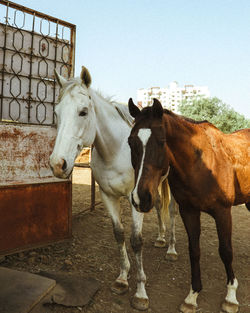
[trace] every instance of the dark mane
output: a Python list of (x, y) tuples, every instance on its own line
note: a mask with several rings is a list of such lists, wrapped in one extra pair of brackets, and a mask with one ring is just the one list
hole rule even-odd
[[(219, 129), (207, 120), (198, 121), (188, 117), (186, 117), (182, 115), (177, 114), (167, 109), (164, 109), (163, 112), (168, 115), (174, 118), (176, 118), (182, 121), (186, 121), (192, 124), (207, 124), (217, 129)], [(148, 117), (148, 118), (151, 116), (152, 112), (152, 107), (144, 107), (142, 110), (140, 115), (139, 118)]]
[(178, 117), (184, 120), (194, 124), (198, 124), (207, 123), (212, 124), (207, 120), (198, 121), (188, 117), (185, 117), (185, 116), (174, 113), (171, 111), (167, 109), (164, 109), (164, 113), (169, 115)]
[(181, 116), (183, 119), (194, 124), (200, 124), (207, 123), (212, 124), (207, 120), (198, 121), (188, 117), (182, 116)]

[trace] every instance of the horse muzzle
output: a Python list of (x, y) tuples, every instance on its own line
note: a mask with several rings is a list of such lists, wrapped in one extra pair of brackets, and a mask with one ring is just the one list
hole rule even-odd
[(50, 157), (50, 167), (55, 177), (63, 179), (70, 177), (68, 176), (70, 175), (67, 170), (68, 168), (67, 161), (62, 158), (56, 160), (52, 157)]
[(146, 191), (141, 195), (137, 196), (135, 196), (132, 191), (131, 198), (131, 200), (132, 204), (137, 211), (141, 213), (145, 213), (149, 212), (153, 208), (153, 204), (152, 197), (150, 193), (151, 192)]

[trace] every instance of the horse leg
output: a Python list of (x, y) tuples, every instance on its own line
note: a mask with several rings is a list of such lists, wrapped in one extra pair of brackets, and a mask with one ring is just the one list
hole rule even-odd
[(180, 312), (185, 313), (195, 313), (197, 306), (197, 298), (202, 288), (200, 270), (200, 246), (199, 242), (200, 234), (200, 211), (193, 209), (189, 209), (185, 210), (180, 207), (180, 214), (184, 223), (188, 235), (189, 245), (189, 251), (191, 267), (191, 286), (190, 291), (188, 295), (180, 307)]
[(175, 261), (178, 259), (178, 255), (175, 248), (176, 241), (175, 234), (175, 221), (178, 210), (177, 204), (171, 193), (171, 198), (169, 206), (170, 222), (170, 231), (169, 244), (166, 256), (166, 259), (171, 261)]
[(166, 227), (165, 223), (166, 221), (166, 213), (164, 209), (164, 206), (159, 198), (156, 203), (155, 206), (157, 212), (158, 222), (158, 236), (154, 244), (154, 246), (158, 248), (162, 248), (166, 246), (166, 238), (165, 240)]
[(147, 310), (149, 306), (149, 300), (145, 288), (146, 280), (146, 276), (143, 269), (142, 252), (143, 241), (142, 236), (142, 227), (144, 214), (137, 212), (132, 205), (132, 214), (133, 222), (131, 238), (131, 245), (133, 250), (135, 254), (137, 269), (137, 289), (135, 294), (131, 301), (131, 305), (138, 310)]
[(100, 190), (103, 202), (109, 213), (111, 217), (113, 226), (113, 230), (115, 238), (117, 242), (120, 255), (120, 273), (116, 281), (112, 284), (111, 289), (114, 293), (119, 294), (124, 294), (128, 289), (128, 283), (127, 279), (128, 277), (128, 273), (130, 269), (130, 264), (127, 253), (125, 242), (124, 230), (123, 226), (121, 222), (120, 209), (120, 199), (109, 196)]
[(155, 205), (157, 212), (159, 229), (158, 236), (155, 243), (155, 247), (159, 247), (161, 248), (166, 246), (166, 241), (165, 237), (166, 227), (165, 225), (167, 217), (168, 212), (168, 208), (170, 200), (170, 190), (167, 179), (163, 179), (159, 187), (159, 191), (160, 195), (158, 195), (158, 200), (157, 200)]
[(225, 210), (221, 209), (213, 215), (215, 219), (219, 241), (219, 253), (222, 260), (224, 264), (227, 276), (227, 294), (225, 299), (222, 305), (222, 312), (230, 313), (234, 313), (238, 312), (239, 304), (236, 298), (236, 291), (238, 286), (238, 282), (234, 274), (232, 266), (233, 255), (232, 248), (232, 242), (231, 238), (232, 234), (232, 224), (231, 209), (226, 208)]

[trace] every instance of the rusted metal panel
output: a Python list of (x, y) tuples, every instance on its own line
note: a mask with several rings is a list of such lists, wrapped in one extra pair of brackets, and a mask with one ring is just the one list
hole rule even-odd
[(5, 12), (0, 17), (0, 159), (0, 254), (7, 253), (33, 246), (38, 246), (67, 238), (71, 235), (71, 180), (62, 181), (54, 178), (49, 166), (49, 157), (53, 149), (56, 133), (54, 115), (54, 109), (59, 91), (54, 75), (54, 67), (62, 75), (67, 78), (74, 75), (75, 41), (76, 26), (61, 20), (22, 6), (10, 1), (0, 0), (0, 11)]
[(49, 126), (40, 127), (35, 125), (22, 125), (0, 124), (0, 184), (4, 184), (13, 181), (23, 181), (35, 178), (40, 179), (50, 177), (54, 177), (49, 166), (49, 157), (52, 152), (56, 134), (56, 129)]
[(70, 181), (59, 181), (61, 182), (29, 184), (19, 184), (8, 186), (0, 186), (0, 193), (0, 254), (4, 255), (29, 248), (43, 245), (62, 240), (70, 237), (72, 232), (71, 225), (71, 185)]
[(49, 157), (52, 152), (56, 133), (56, 129), (49, 126), (45, 127), (41, 127), (37, 125), (22, 125), (0, 124), (0, 231), (0, 254), (5, 254), (28, 248), (50, 243), (70, 237), (71, 233), (71, 218), (72, 202), (71, 195), (72, 193), (71, 180), (60, 180), (54, 177), (49, 166)]

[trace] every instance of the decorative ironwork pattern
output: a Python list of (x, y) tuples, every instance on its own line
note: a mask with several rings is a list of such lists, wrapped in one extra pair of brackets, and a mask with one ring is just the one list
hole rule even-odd
[(0, 105), (0, 122), (12, 122), (29, 124), (50, 125), (54, 125), (54, 108), (59, 91), (55, 80), (54, 69), (56, 68), (59, 73), (66, 78), (74, 75), (75, 38), (76, 26), (66, 22), (27, 8), (6, 0), (0, 0)]

